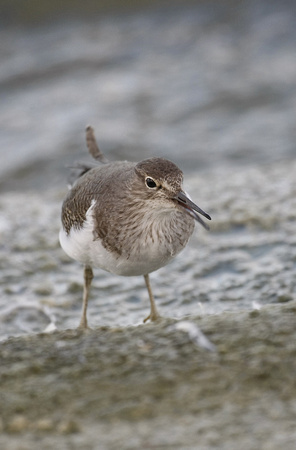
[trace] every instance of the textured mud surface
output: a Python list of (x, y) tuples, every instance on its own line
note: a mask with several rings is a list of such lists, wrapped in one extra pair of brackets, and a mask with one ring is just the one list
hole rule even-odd
[(196, 324), (216, 346), (217, 352), (210, 352), (198, 347), (185, 332), (176, 329), (176, 322), (167, 320), (158, 325), (121, 328), (98, 328), (84, 335), (73, 331), (57, 332), (51, 335), (29, 336), (25, 338), (11, 338), (0, 346), (1, 367), (0, 372), (0, 409), (2, 417), (0, 443), (3, 448), (18, 449), (45, 448), (65, 448), (114, 449), (163, 448), (256, 449), (295, 448), (296, 395), (295, 373), (296, 369), (296, 335), (295, 324), (296, 302), (285, 305), (264, 307), (259, 311), (239, 313), (223, 313), (217, 316), (191, 317), (190, 322)]

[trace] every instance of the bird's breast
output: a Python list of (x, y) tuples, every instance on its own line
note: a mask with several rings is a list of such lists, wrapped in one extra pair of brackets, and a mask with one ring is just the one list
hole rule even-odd
[(68, 234), (62, 229), (60, 233), (60, 242), (65, 252), (74, 259), (94, 267), (98, 267), (115, 274), (127, 276), (142, 275), (150, 273), (169, 263), (186, 245), (194, 229), (194, 220), (186, 213), (182, 213), (177, 210), (168, 214), (152, 211), (144, 215), (131, 215), (125, 220), (119, 217), (117, 221), (113, 221), (113, 226), (109, 226), (106, 233), (100, 234), (98, 228), (98, 222), (93, 214), (94, 202), (86, 215), (86, 220), (80, 229), (72, 228)]

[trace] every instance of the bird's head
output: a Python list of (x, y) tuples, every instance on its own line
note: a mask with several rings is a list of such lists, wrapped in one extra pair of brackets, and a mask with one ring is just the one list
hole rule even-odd
[(199, 213), (211, 221), (211, 217), (193, 202), (183, 188), (183, 173), (176, 165), (167, 159), (156, 157), (139, 162), (135, 167), (135, 172), (137, 176), (137, 188), (138, 194), (143, 201), (149, 202), (150, 207), (164, 210), (169, 209), (177, 209), (190, 215), (204, 227), (208, 229), (208, 225), (200, 218)]

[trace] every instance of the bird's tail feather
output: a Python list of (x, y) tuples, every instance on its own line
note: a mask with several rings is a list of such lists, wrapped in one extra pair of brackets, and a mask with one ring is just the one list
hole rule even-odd
[(96, 161), (95, 163), (74, 162), (72, 166), (68, 166), (71, 170), (68, 180), (69, 187), (72, 187), (76, 180), (93, 168), (97, 167), (99, 163), (104, 164), (108, 163), (108, 159), (104, 155), (99, 148), (94, 134), (94, 129), (90, 126), (86, 126), (86, 141), (89, 152)]

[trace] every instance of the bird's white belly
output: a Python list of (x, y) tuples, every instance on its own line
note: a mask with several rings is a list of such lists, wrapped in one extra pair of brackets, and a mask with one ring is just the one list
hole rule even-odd
[(130, 276), (147, 274), (156, 270), (165, 265), (172, 260), (175, 255), (168, 253), (167, 248), (162, 248), (159, 243), (156, 244), (136, 246), (133, 252), (132, 248), (128, 257), (109, 251), (104, 247), (99, 239), (95, 240), (91, 229), (87, 226), (79, 230), (72, 229), (68, 236), (62, 228), (59, 235), (60, 243), (64, 251), (72, 258), (86, 265), (99, 268), (118, 275)]

